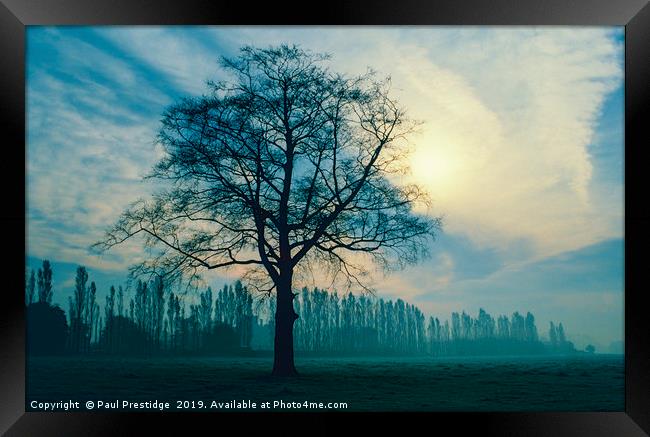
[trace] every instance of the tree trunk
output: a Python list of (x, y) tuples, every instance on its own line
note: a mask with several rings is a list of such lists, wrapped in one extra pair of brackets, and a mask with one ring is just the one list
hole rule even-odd
[(274, 356), (274, 362), (272, 375), (277, 376), (296, 376), (297, 372), (295, 368), (294, 361), (293, 329), (294, 323), (298, 316), (295, 312), (293, 306), (293, 301), (294, 297), (291, 287), (291, 275), (281, 276), (277, 286), (277, 293), (275, 321)]

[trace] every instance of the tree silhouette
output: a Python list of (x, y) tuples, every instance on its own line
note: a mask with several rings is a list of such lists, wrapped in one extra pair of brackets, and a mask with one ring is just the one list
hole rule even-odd
[(28, 305), (34, 302), (36, 282), (34, 269), (32, 269), (30, 274), (29, 279), (26, 280), (26, 304)]
[(79, 266), (76, 271), (74, 295), (69, 298), (69, 314), (71, 322), (71, 350), (78, 353), (82, 351), (86, 343), (84, 340), (87, 334), (87, 325), (85, 322), (87, 318), (88, 296), (88, 287), (87, 289), (88, 274), (85, 267)]
[(267, 49), (243, 48), (237, 58), (223, 58), (221, 64), (230, 79), (221, 83), (209, 82), (210, 95), (183, 99), (165, 110), (158, 139), (166, 153), (149, 176), (173, 183), (147, 201), (141, 200), (131, 205), (96, 247), (104, 251), (137, 235), (144, 235), (144, 243), (155, 255), (133, 269), (134, 274), (157, 274), (169, 278), (196, 279), (201, 271), (242, 265), (249, 269), (246, 278), (256, 289), (276, 296), (273, 375), (296, 375), (293, 350), (293, 325), (298, 316), (293, 309), (295, 274), (321, 274), (367, 291), (370, 265), (374, 264), (390, 270), (416, 261), (426, 253), (426, 241), (440, 225), (439, 220), (413, 214), (414, 202), (427, 201), (422, 191), (413, 185), (395, 185), (391, 176), (404, 172), (405, 138), (417, 124), (406, 119), (404, 111), (389, 94), (390, 80), (377, 80), (372, 72), (353, 79), (331, 71), (322, 64), (329, 58), (294, 47), (283, 46)]
[(115, 299), (115, 287), (111, 285), (109, 293), (106, 297), (106, 302), (104, 310), (105, 312), (105, 325), (104, 334), (106, 345), (107, 350), (111, 352), (113, 351), (115, 346), (114, 341), (115, 328), (113, 321), (115, 315), (114, 311)]
[(39, 268), (38, 273), (38, 278), (37, 282), (38, 286), (38, 302), (51, 303), (53, 293), (52, 282), (52, 276), (53, 274), (49, 260), (43, 260), (42, 264), (42, 268)]
[[(52, 305), (53, 291), (52, 281), (53, 273), (49, 260), (43, 260), (42, 267), (38, 269), (37, 279), (33, 269), (26, 283), (26, 344), (28, 353), (36, 355), (43, 354), (60, 354), (64, 352), (68, 334), (68, 326), (64, 311), (56, 305)], [(38, 287), (38, 301), (35, 301), (35, 292)]]

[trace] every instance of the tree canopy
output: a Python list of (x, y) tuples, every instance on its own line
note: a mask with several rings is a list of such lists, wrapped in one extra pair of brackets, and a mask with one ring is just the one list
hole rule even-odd
[(440, 224), (440, 220), (412, 213), (415, 202), (428, 202), (425, 194), (415, 185), (396, 185), (390, 177), (405, 171), (406, 136), (418, 125), (406, 118), (404, 110), (389, 95), (390, 79), (378, 80), (373, 72), (350, 79), (323, 66), (328, 57), (285, 45), (267, 49), (243, 48), (239, 57), (220, 60), (229, 80), (209, 83), (209, 94), (186, 98), (166, 109), (158, 139), (166, 153), (149, 176), (171, 182), (170, 187), (155, 194), (151, 200), (135, 202), (123, 215), (98, 246), (104, 250), (142, 233), (146, 246), (156, 250), (154, 256), (138, 266), (137, 272), (171, 276), (185, 274), (193, 277), (202, 270), (241, 265), (250, 267), (248, 279), (257, 279), (267, 292), (274, 289), (283, 269), (308, 271), (317, 265), (333, 279), (343, 278), (348, 286), (356, 285), (366, 289), (367, 257), (384, 268), (396, 268), (417, 260), (427, 251), (425, 241)]

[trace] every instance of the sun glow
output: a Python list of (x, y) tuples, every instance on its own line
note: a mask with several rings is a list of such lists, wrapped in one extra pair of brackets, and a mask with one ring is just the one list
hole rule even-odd
[(457, 188), (460, 181), (461, 161), (459, 157), (454, 154), (450, 147), (438, 146), (436, 141), (427, 139), (427, 141), (419, 142), (410, 157), (410, 166), (412, 181), (420, 186), (427, 191), (435, 199), (446, 197)]

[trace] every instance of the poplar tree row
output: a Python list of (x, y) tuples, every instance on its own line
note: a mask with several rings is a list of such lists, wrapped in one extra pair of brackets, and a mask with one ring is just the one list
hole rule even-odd
[[(400, 299), (394, 301), (362, 295), (356, 296), (351, 293), (343, 296), (316, 288), (312, 290), (304, 288), (294, 299), (295, 310), (300, 316), (295, 325), (294, 342), (296, 350), (304, 352), (334, 354), (340, 353), (357, 354), (435, 355), (518, 354), (573, 351), (573, 345), (567, 341), (561, 324), (557, 328), (551, 323), (550, 343), (544, 344), (540, 341), (533, 314), (529, 312), (524, 316), (517, 311), (510, 317), (504, 315), (494, 318), (481, 308), (475, 318), (464, 312), (451, 314), (451, 324), (434, 317), (426, 318), (419, 308)], [(270, 303), (260, 317), (264, 318), (263, 314), (274, 314)], [(259, 346), (271, 348), (273, 337), (267, 336), (267, 343)], [(272, 317), (267, 316), (268, 330), (272, 333)]]
[(103, 329), (98, 334), (96, 351), (107, 353), (143, 353), (148, 354), (166, 352), (175, 354), (190, 353), (214, 353), (250, 349), (253, 327), (252, 296), (239, 280), (233, 285), (227, 286), (213, 294), (211, 287), (199, 293), (198, 298), (189, 304), (185, 302), (187, 296), (176, 294), (172, 291), (166, 293), (163, 281), (157, 278), (151, 282), (138, 281), (135, 288), (135, 296), (130, 298), (126, 308), (123, 289), (111, 287), (106, 299)]
[[(197, 354), (232, 353), (250, 350), (273, 350), (275, 301), (272, 297), (257, 301), (240, 280), (215, 292), (210, 287), (194, 295), (175, 293), (159, 277), (149, 281), (138, 280), (131, 291), (110, 286), (102, 306), (98, 301), (96, 284), (83, 266), (77, 267), (74, 290), (68, 301), (67, 318), (62, 309), (52, 303), (53, 288), (51, 264), (44, 260), (42, 267), (26, 276), (26, 299), (28, 319), (28, 342), (33, 353), (66, 352), (76, 354), (92, 353), (113, 354)], [(295, 311), (299, 316), (294, 329), (294, 343), (297, 353), (336, 355), (448, 355), (566, 353), (574, 352), (573, 344), (567, 340), (563, 325), (551, 322), (547, 342), (540, 341), (533, 314), (514, 313), (510, 317), (503, 315), (494, 318), (481, 308), (475, 318), (464, 312), (451, 314), (451, 321), (425, 316), (419, 308), (400, 299), (393, 301), (366, 295), (343, 294), (316, 288), (310, 290), (304, 287), (294, 300)]]

